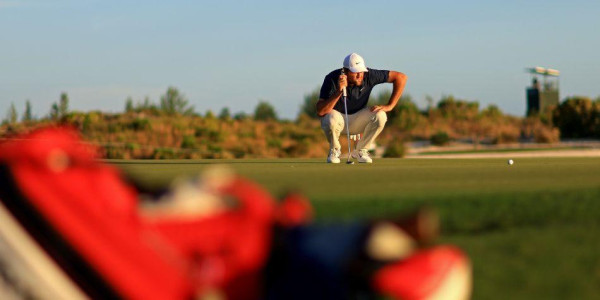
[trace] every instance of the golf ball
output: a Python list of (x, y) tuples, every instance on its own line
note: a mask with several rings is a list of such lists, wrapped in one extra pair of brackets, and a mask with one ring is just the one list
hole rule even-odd
[(513, 165), (514, 163), (515, 162), (511, 159), (508, 160), (508, 165)]

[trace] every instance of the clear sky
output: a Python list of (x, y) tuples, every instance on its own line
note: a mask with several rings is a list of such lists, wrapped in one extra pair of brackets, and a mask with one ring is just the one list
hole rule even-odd
[[(52, 103), (58, 101), (61, 92), (68, 92), (72, 110), (123, 111), (127, 96), (141, 102), (146, 96), (157, 103), (169, 85), (178, 88), (189, 100), (197, 112), (204, 113), (209, 109), (216, 113), (227, 106), (233, 114), (242, 110), (250, 114), (261, 99), (272, 103), (280, 117), (292, 119), (297, 115), (304, 96), (319, 86), (328, 72), (341, 66), (345, 55), (355, 51), (363, 56), (369, 68), (399, 70), (410, 77), (405, 91), (422, 108), (428, 94), (438, 101), (443, 94), (478, 102), (484, 107), (493, 103), (506, 113), (520, 116), (525, 114), (525, 88), (531, 81), (525, 67), (544, 66), (561, 70), (561, 97), (579, 95), (600, 97), (600, 1), (511, 1), (239, 1), (218, 1), (0, 0), (0, 120), (5, 117), (11, 102), (15, 104), (19, 114), (23, 113), (25, 100), (30, 100), (36, 117), (46, 116)], [(375, 95), (390, 85), (383, 85), (374, 90)]]

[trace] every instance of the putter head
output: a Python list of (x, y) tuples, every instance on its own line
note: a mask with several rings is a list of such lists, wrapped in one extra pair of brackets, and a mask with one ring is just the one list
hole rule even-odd
[(349, 160), (345, 163), (348, 164), (354, 164), (354, 161)]

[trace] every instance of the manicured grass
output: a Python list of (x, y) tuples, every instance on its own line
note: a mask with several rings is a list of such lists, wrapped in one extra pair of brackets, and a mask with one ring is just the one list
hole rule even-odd
[(165, 186), (173, 177), (193, 175), (216, 163), (226, 164), (241, 174), (260, 183), (275, 195), (279, 195), (290, 189), (300, 190), (308, 196), (316, 209), (318, 222), (331, 222), (399, 215), (424, 204), (433, 206), (441, 213), (443, 234), (440, 242), (456, 244), (468, 253), (474, 264), (474, 299), (591, 299), (600, 294), (600, 196), (600, 158), (520, 158), (510, 167), (504, 159), (377, 159), (373, 165), (327, 165), (321, 160), (299, 159), (260, 160), (138, 161), (110, 161), (144, 184), (150, 186)]

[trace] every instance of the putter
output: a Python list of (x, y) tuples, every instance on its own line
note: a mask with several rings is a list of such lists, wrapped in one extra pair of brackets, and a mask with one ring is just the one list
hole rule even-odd
[[(348, 158), (346, 164), (354, 164), (354, 161), (351, 160), (351, 143), (349, 129), (349, 125), (347, 109), (347, 95), (346, 88), (344, 88), (343, 91), (342, 97), (343, 97), (345, 112), (345, 119), (347, 134), (347, 139), (349, 152), (348, 153)], [(341, 72), (341, 74), (344, 75), (344, 70), (342, 67)]]

